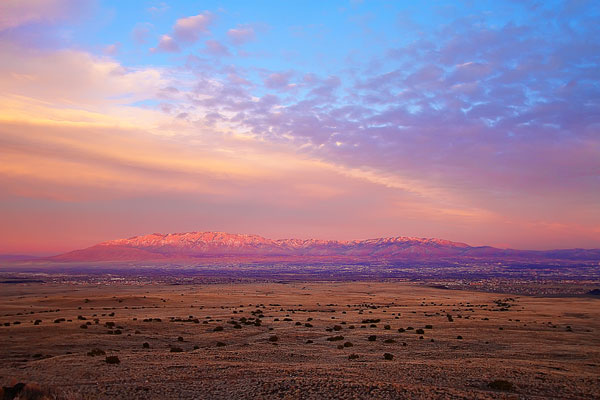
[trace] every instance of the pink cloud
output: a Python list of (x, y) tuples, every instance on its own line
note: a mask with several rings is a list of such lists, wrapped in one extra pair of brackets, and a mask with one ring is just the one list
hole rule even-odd
[(162, 35), (156, 48), (151, 48), (152, 53), (153, 52), (179, 52), (180, 50), (179, 46), (177, 43), (171, 36), (167, 35)]
[(251, 27), (243, 27), (241, 26), (237, 28), (233, 28), (228, 30), (227, 34), (232, 43), (236, 45), (241, 45), (253, 40), (254, 40), (255, 36), (255, 30)]
[(0, 3), (0, 31), (15, 28), (25, 24), (38, 23), (51, 23), (68, 18), (75, 14), (88, 5), (91, 1), (85, 0), (80, 1), (76, 0), (30, 0), (26, 1), (18, 0), (2, 0)]
[(114, 55), (118, 54), (118, 53), (120, 49), (121, 45), (120, 41), (109, 45), (106, 45), (103, 50), (103, 53), (110, 56), (114, 56)]
[(200, 35), (204, 35), (208, 33), (208, 28), (214, 18), (212, 13), (205, 11), (205, 12), (197, 15), (179, 19), (176, 22), (173, 28), (173, 35), (178, 41), (191, 43), (195, 42), (199, 39)]

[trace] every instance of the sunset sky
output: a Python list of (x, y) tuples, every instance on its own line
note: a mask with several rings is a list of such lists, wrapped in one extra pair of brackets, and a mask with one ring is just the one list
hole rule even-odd
[(0, 5), (0, 253), (52, 254), (92, 245), (100, 241), (155, 232), (216, 231), (259, 234), (271, 238), (361, 239), (390, 236), (436, 237), (478, 245), (538, 249), (600, 246), (600, 1), (171, 1), (1, 0)]

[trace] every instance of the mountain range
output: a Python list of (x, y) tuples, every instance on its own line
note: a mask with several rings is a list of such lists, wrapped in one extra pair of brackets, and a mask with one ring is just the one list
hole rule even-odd
[(600, 261), (600, 249), (570, 249), (541, 251), (527, 250), (501, 249), (488, 246), (473, 246), (463, 243), (439, 239), (407, 237), (396, 237), (346, 241), (307, 239), (271, 239), (249, 234), (232, 234), (220, 232), (187, 232), (189, 233), (152, 234), (103, 242), (88, 248), (77, 250), (49, 258), (49, 260), (63, 262), (142, 261), (217, 259), (238, 258), (246, 261), (277, 260), (362, 261), (386, 260), (390, 261), (413, 260), (475, 260), (564, 261)]

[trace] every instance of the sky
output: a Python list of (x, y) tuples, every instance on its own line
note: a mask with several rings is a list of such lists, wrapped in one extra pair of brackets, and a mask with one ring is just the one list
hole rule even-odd
[(257, 234), (271, 238), (360, 239), (397, 236), (434, 237), (480, 245), (525, 249), (600, 248), (600, 23), (600, 2), (590, 1), (246, 1), (1, 0), (0, 5), (0, 253), (52, 254), (92, 245), (105, 240), (159, 232), (216, 231)]

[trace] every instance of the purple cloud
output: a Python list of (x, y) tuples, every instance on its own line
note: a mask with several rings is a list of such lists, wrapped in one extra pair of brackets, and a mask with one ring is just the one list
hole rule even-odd
[(265, 88), (280, 90), (283, 89), (288, 88), (290, 77), (291, 79), (292, 73), (290, 72), (279, 72), (275, 73), (272, 73), (268, 75), (264, 81)]
[(226, 46), (225, 46), (218, 41), (216, 40), (207, 40), (205, 43), (205, 47), (204, 52), (211, 55), (216, 56), (228, 56), (231, 54), (230, 53)]
[(141, 45), (147, 43), (150, 35), (150, 32), (152, 28), (152, 24), (146, 23), (140, 23), (135, 26), (131, 32), (131, 36), (133, 40), (136, 44)]

